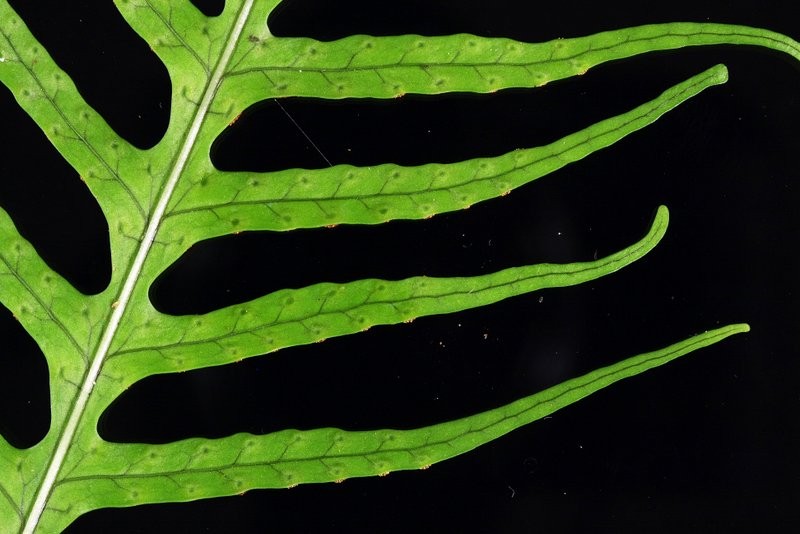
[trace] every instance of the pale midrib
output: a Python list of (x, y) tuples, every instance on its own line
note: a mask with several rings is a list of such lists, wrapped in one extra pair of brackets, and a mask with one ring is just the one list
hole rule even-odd
[(234, 50), (251, 11), (254, 0), (245, 0), (229, 35), (221, 57), (207, 85), (191, 125), (185, 136), (183, 144), (158, 201), (134, 260), (126, 277), (110, 318), (93, 358), (65, 427), (59, 438), (53, 455), (22, 530), (23, 534), (33, 534), (38, 524), (58, 475), (74, 438), (96, 381), (140, 275), (169, 202), (179, 179), (183, 172), (223, 75), (229, 63)]

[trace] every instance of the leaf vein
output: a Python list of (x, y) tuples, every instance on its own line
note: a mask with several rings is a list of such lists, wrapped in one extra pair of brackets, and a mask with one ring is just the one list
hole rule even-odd
[(82, 357), (85, 364), (88, 360), (88, 347), (82, 347), (71, 331), (54, 312), (51, 306), (46, 305), (43, 299), (27, 280), (27, 279), (20, 275), (17, 269), (9, 263), (4, 254), (0, 253), (0, 260), (28, 293), (45, 312), (49, 318), (62, 332)]
[(0, 30), (0, 34), (5, 38), (15, 55), (19, 58), (19, 62), (25, 69), (38, 86), (41, 91), (41, 93), (55, 111), (76, 137), (103, 167), (110, 173), (112, 177), (119, 185), (123, 189), (139, 212), (143, 219), (146, 219), (145, 211), (134, 193), (121, 177), (118, 172), (99, 152), (88, 140), (85, 136), (81, 134), (73, 123), (67, 116), (52, 96), (51, 96), (38, 75), (21, 56), (15, 46), (10, 37)]
[(210, 65), (200, 57), (196, 50), (190, 46), (183, 36), (179, 33), (170, 20), (171, 19), (172, 5), (169, 6), (170, 15), (170, 19), (165, 18), (162, 13), (157, 10), (153, 5), (151, 0), (145, 0), (147, 6), (161, 21), (164, 26), (167, 27), (179, 42), (182, 47), (186, 49), (190, 53), (205, 72), (207, 77), (210, 76), (211, 72)]

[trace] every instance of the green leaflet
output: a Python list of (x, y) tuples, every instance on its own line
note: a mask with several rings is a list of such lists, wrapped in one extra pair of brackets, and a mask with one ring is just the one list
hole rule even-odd
[(264, 22), (278, 1), (230, 0), (221, 16), (207, 19), (188, 3), (147, 0), (117, 0), (118, 10), (155, 51), (170, 72), (173, 88), (170, 123), (164, 139), (150, 150), (139, 150), (117, 135), (89, 105), (4, 0), (0, 2), (0, 79), (86, 183), (108, 219), (114, 270), (109, 288), (97, 296), (83, 296), (49, 268), (19, 234), (7, 214), (0, 210), (0, 300), (39, 344), (48, 360), (53, 422), (45, 439), (28, 450), (17, 450), (0, 438), (0, 532), (59, 532), (82, 513), (98, 508), (231, 495), (253, 488), (280, 487), (419, 468), (469, 450), (569, 404), (620, 379), (634, 375), (748, 328), (737, 324), (701, 334), (667, 348), (628, 359), (505, 406), (456, 421), (408, 431), (349, 432), (335, 429), (291, 430), (260, 436), (239, 434), (216, 440), (193, 439), (159, 446), (106, 443), (95, 432), (102, 411), (133, 382), (150, 375), (224, 364), (291, 346), (362, 331), (374, 325), (398, 323), (422, 316), (460, 311), (539, 289), (576, 284), (612, 273), (645, 255), (665, 233), (668, 212), (660, 207), (651, 230), (641, 241), (605, 258), (583, 264), (523, 266), (472, 278), (413, 278), (397, 281), (361, 280), (278, 291), (250, 302), (193, 317), (174, 317), (156, 312), (146, 294), (155, 278), (193, 244), (212, 237), (253, 230), (279, 231), (336, 224), (377, 224), (394, 219), (424, 218), (492, 199), (588, 155), (649, 124), (680, 103), (727, 78), (725, 67), (717, 66), (667, 90), (653, 100), (546, 146), (457, 163), (405, 167), (389, 164), (367, 168), (343, 166), (320, 170), (291, 169), (272, 173), (224, 173), (213, 168), (208, 154), (213, 140), (248, 106), (264, 99), (287, 96), (392, 98), (406, 93), (489, 92), (512, 87), (533, 87), (581, 73), (598, 64), (655, 50), (723, 43), (765, 46), (799, 57), (797, 42), (772, 32), (736, 26), (685, 23), (646, 26), (536, 44), (463, 35), (443, 36), (352, 37), (324, 43), (302, 38), (273, 38)]
[[(191, 439), (164, 445), (97, 443), (90, 453), (80, 459), (61, 482), (60, 506), (93, 507), (85, 495), (87, 484), (91, 483), (92, 494), (101, 495), (105, 506), (128, 506), (144, 502), (168, 502), (237, 494), (252, 488), (287, 488), (298, 484), (339, 481), (347, 478), (381, 475), (397, 470), (424, 469), (435, 463), (464, 453), (553, 412), (617, 381), (663, 364), (699, 348), (713, 344), (731, 335), (748, 331), (747, 325), (732, 325), (701, 334), (657, 351), (639, 355), (560, 384), (502, 407), (455, 421), (409, 431), (385, 430), (370, 432), (347, 432), (333, 427), (308, 431), (288, 430), (262, 436), (238, 434), (222, 440)], [(132, 467), (127, 458), (142, 458)], [(100, 478), (98, 471), (109, 474)]]
[[(121, 345), (111, 349), (104, 374), (113, 379), (116, 388), (125, 388), (139, 378), (156, 373), (171, 372), (226, 363), (291, 346), (318, 342), (331, 337), (364, 331), (375, 325), (408, 322), (422, 316), (452, 312), (488, 304), (515, 295), (546, 288), (573, 285), (601, 277), (633, 262), (651, 250), (664, 235), (667, 224), (667, 209), (660, 207), (651, 230), (641, 241), (613, 255), (591, 262), (561, 265), (545, 264), (513, 268), (487, 275), (464, 278), (440, 278), (418, 277), (399, 281), (363, 280), (346, 284), (320, 284), (298, 290), (283, 290), (242, 305), (233, 306), (201, 316), (187, 317), (168, 317), (153, 311), (140, 323), (132, 320), (130, 328), (120, 330)], [(159, 343), (152, 342), (158, 336)]]
[[(728, 71), (721, 65), (665, 91), (661, 96), (626, 113), (600, 122), (545, 146), (516, 151), (494, 158), (483, 158), (452, 164), (431, 164), (415, 167), (403, 167), (391, 164), (362, 168), (344, 165), (313, 171), (290, 170), (272, 173), (239, 173), (212, 171), (191, 182), (166, 216), (162, 230), (164, 234), (193, 241), (244, 230), (282, 230), (325, 226), (343, 223), (377, 224), (394, 219), (420, 219), (439, 213), (467, 208), (475, 203), (506, 194), (512, 190), (584, 157), (651, 123), (664, 113), (712, 84), (725, 83)], [(196, 223), (192, 226), (182, 222), (187, 218)]]

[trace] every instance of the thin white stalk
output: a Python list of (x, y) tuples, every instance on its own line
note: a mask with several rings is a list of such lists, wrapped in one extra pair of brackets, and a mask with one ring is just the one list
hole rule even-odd
[(93, 388), (142, 270), (171, 197), (185, 167), (223, 75), (250, 14), (254, 0), (245, 0), (234, 26), (230, 34), (222, 55), (208, 83), (175, 163), (159, 198), (133, 263), (126, 277), (112, 314), (95, 353), (73, 409), (58, 442), (23, 529), (23, 534), (33, 534), (38, 524), (58, 475), (78, 428)]

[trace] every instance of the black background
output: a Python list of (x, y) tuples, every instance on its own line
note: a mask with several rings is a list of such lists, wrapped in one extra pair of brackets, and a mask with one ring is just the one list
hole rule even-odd
[[(800, 389), (797, 232), (800, 65), (777, 53), (748, 47), (714, 47), (653, 54), (598, 67), (585, 75), (535, 90), (512, 90), (493, 94), (331, 102), (290, 99), (281, 104), (325, 156), (321, 155), (273, 101), (256, 107), (219, 141), (212, 156), (219, 168), (261, 170), (349, 163), (456, 161), (541, 144), (652, 99), (667, 87), (722, 61), (730, 68), (730, 82), (707, 91), (621, 143), (498, 199), (426, 221), (395, 222), (379, 227), (240, 235), (197, 245), (153, 287), (152, 298), (160, 309), (174, 313), (197, 313), (250, 299), (278, 288), (374, 276), (394, 279), (419, 274), (443, 276), (479, 274), (523, 263), (582, 261), (620, 249), (643, 236), (659, 203), (671, 207), (671, 225), (665, 240), (644, 261), (596, 282), (514, 298), (486, 308), (371, 331), (225, 367), (145, 380), (117, 402), (102, 421), (100, 433), (109, 440), (162, 442), (195, 435), (217, 437), (240, 431), (262, 433), (289, 427), (412, 428), (494, 407), (606, 364), (730, 322), (750, 322), (753, 331), (616, 386), (471, 453), (423, 471), (192, 503), (94, 512), (77, 520), (68, 532), (635, 532), (796, 532), (800, 524)], [(355, 33), (467, 33), (539, 41), (652, 22), (683, 20), (739, 23), (766, 27), (800, 38), (793, 6), (748, 2), (593, 3), (497, 1), (333, 2), (286, 1), (269, 22), (275, 34), (332, 39)], [(84, 95), (121, 135), (143, 149), (157, 143), (168, 122), (170, 84), (164, 69), (107, 2), (11, 2)], [(106, 223), (85, 187), (3, 88), (0, 92), (0, 203), (51, 266), (88, 294), (102, 291), (111, 276)], [(31, 446), (43, 437), (49, 425), (46, 361), (5, 308), (0, 311), (0, 432), (15, 446)]]

